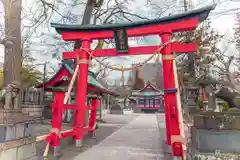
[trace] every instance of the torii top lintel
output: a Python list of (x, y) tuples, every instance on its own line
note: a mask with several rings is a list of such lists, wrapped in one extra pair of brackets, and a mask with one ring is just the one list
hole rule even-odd
[(142, 21), (130, 23), (118, 24), (91, 25), (69, 25), (63, 24), (51, 23), (51, 26), (55, 28), (58, 33), (62, 35), (63, 40), (69, 41), (73, 41), (83, 39), (87, 39), (91, 40), (98, 39), (108, 39), (114, 37), (114, 31), (120, 29), (126, 29), (128, 37), (141, 36), (149, 35), (160, 34), (167, 31), (176, 32), (180, 32), (192, 30), (196, 28), (199, 23), (205, 20), (208, 16), (211, 10), (215, 8), (215, 5), (208, 6), (198, 9), (180, 14), (175, 15), (152, 20)]

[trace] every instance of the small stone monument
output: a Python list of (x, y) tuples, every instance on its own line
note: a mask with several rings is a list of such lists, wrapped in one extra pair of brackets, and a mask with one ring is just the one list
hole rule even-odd
[(197, 104), (197, 101), (199, 90), (197, 87), (188, 87), (187, 90), (187, 104), (189, 113), (194, 113), (200, 110), (200, 109)]
[(32, 87), (28, 88), (26, 88), (23, 90), (22, 99), (22, 111), (24, 114), (28, 114), (29, 116), (38, 117), (42, 117), (43, 109), (43, 94), (44, 94), (42, 89), (39, 89)]

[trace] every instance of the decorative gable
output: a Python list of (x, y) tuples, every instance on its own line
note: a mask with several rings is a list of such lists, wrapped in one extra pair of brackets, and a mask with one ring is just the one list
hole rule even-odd
[(149, 80), (146, 85), (143, 89), (140, 90), (140, 92), (159, 92), (159, 90), (154, 86), (152, 84)]

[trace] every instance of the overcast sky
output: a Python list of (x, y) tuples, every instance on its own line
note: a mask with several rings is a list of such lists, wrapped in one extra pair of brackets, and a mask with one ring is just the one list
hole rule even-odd
[[(217, 6), (217, 8), (213, 11), (211, 15), (212, 19), (212, 27), (215, 28), (222, 33), (226, 33), (230, 36), (234, 35), (233, 34), (233, 28), (235, 23), (234, 20), (235, 16), (234, 14), (222, 15), (222, 11), (224, 10), (228, 10), (238, 8), (240, 8), (240, 2), (231, 2), (229, 3), (221, 3), (223, 4)], [(134, 4), (128, 6), (131, 10), (143, 13), (149, 13), (151, 12), (150, 8), (145, 7), (142, 5), (146, 3), (146, 0), (137, 0), (138, 3), (132, 3)], [(122, 62), (120, 63), (125, 65), (123, 66), (128, 66), (133, 63), (143, 59), (148, 56), (135, 56), (125, 61), (121, 59), (119, 62), (119, 58), (115, 58), (111, 59), (112, 63), (117, 63)], [(145, 44), (137, 44), (136, 41), (131, 41), (131, 46), (138, 45), (146, 45), (146, 43), (151, 45), (155, 45), (159, 44), (159, 38), (157, 37), (152, 36), (147, 38), (147, 41), (145, 41)], [(53, 62), (51, 63), (55, 63), (58, 61), (51, 59), (51, 54), (49, 55), (43, 55), (38, 52), (35, 56), (38, 60), (41, 63), (47, 60)], [(212, 3), (213, 0), (205, 0), (205, 3), (199, 6), (199, 4), (198, 6), (199, 0), (191, 0), (191, 1), (194, 5), (199, 7)], [(0, 5), (0, 22), (2, 25), (3, 19), (3, 8), (1, 3)], [(110, 77), (120, 77), (121, 73), (117, 72), (112, 72), (112, 76)], [(24, 5), (27, 6), (27, 1), (29, 6), (33, 3), (29, 1), (31, 0), (23, 0)], [(178, 0), (177, 2), (176, 0), (176, 4), (181, 5), (182, 4), (182, 0)], [(0, 56), (4, 54), (3, 53), (1, 46), (0, 49)], [(52, 28), (51, 32), (55, 33), (55, 32)], [(158, 0), (154, 0), (158, 2), (160, 1)], [(77, 10), (79, 13), (79, 8)], [(217, 15), (221, 15), (222, 16), (217, 16)], [(0, 61), (2, 60), (0, 57)], [(167, 1), (163, 2), (166, 3)], [(48, 58), (45, 57), (47, 56)]]

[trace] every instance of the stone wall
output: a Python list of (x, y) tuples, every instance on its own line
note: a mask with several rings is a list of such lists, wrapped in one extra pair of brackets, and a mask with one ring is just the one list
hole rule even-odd
[(34, 123), (39, 120), (38, 118), (34, 118), (22, 113), (21, 110), (1, 110), (0, 113), (0, 119), (1, 123), (0, 128), (0, 160), (26, 160), (36, 155), (36, 149), (35, 145), (36, 143), (36, 138), (32, 135), (33, 127)]
[(38, 117), (42, 117), (43, 111), (43, 105), (22, 105), (22, 111), (24, 114), (28, 114), (29, 116)]
[(213, 153), (206, 153), (195, 151), (197, 150), (188, 149), (188, 155), (187, 153), (188, 160), (239, 160), (240, 158), (240, 154), (228, 153), (222, 153), (217, 151)]
[(2, 145), (0, 149), (0, 160), (26, 160), (28, 159), (36, 156), (36, 144), (35, 139), (31, 138), (24, 138), (19, 140), (13, 141), (3, 144)]
[(22, 93), (22, 105), (21, 109), (11, 109), (7, 110), (5, 109), (1, 109), (0, 114), (0, 144), (1, 142), (0, 149), (0, 160), (28, 160), (36, 156), (36, 137), (33, 137), (32, 130), (34, 124), (39, 121), (42, 116), (43, 104), (43, 92), (41, 89), (31, 88), (25, 88)]
[(191, 140), (188, 148), (190, 148), (188, 152), (189, 159), (206, 160), (211, 160), (215, 159), (224, 160), (236, 160), (240, 159), (240, 120), (240, 113), (225, 113), (207, 112), (205, 113), (201, 113), (194, 115), (194, 120), (193, 125), (191, 128)]
[(0, 126), (0, 133), (1, 131), (0, 138), (0, 143), (7, 142), (13, 140), (14, 140), (25, 137), (31, 136), (32, 128), (32, 124), (30, 123), (17, 123), (19, 124), (11, 125), (6, 125)]
[(199, 129), (193, 128), (193, 132), (194, 138), (193, 140), (196, 148), (198, 148), (198, 151), (203, 152), (215, 152), (216, 150), (220, 150), (221, 152), (228, 153), (240, 153), (240, 133), (239, 131), (225, 130), (211, 130)]

